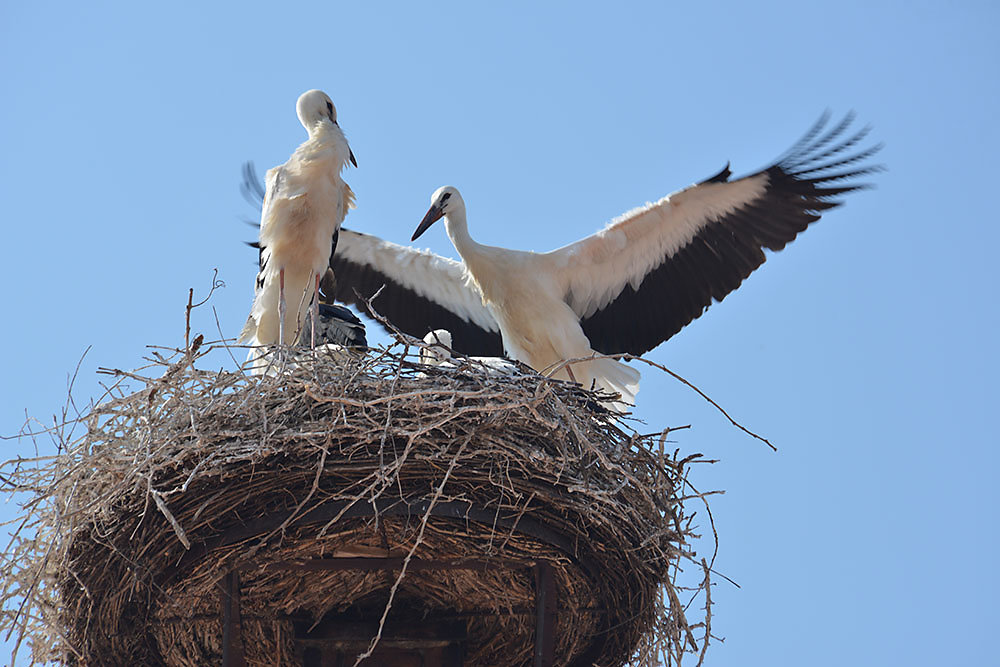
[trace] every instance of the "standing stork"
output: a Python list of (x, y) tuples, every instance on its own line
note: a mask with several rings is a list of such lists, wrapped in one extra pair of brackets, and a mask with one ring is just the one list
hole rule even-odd
[[(247, 360), (257, 359), (262, 353), (258, 346), (275, 344), (288, 345), (297, 340), (305, 320), (306, 310), (312, 304), (311, 344), (315, 346), (319, 283), (329, 264), (332, 241), (354, 200), (353, 192), (340, 176), (348, 160), (357, 167), (355, 158), (337, 121), (336, 110), (330, 98), (321, 90), (310, 90), (299, 96), (296, 107), (298, 118), (308, 133), (308, 139), (297, 148), (287, 162), (268, 171), (262, 207), (259, 240), (259, 272), (256, 279), (255, 297), (250, 314), (238, 341), (253, 346)], [(258, 365), (252, 370), (260, 372), (264, 369)]]
[[(470, 284), (482, 295), (481, 300), (498, 324), (505, 350), (513, 359), (523, 362), (540, 372), (620, 395), (622, 402), (633, 404), (639, 388), (639, 371), (612, 358), (599, 358), (570, 365), (564, 362), (596, 355), (580, 324), (580, 318), (567, 300), (567, 281), (559, 272), (570, 264), (556, 253), (539, 254), (478, 244), (469, 234), (464, 201), (456, 187), (444, 186), (433, 194), (430, 208), (410, 239), (415, 242), (436, 220), (444, 218), (446, 231), (467, 267)], [(613, 402), (615, 408), (623, 412), (625, 407)]]

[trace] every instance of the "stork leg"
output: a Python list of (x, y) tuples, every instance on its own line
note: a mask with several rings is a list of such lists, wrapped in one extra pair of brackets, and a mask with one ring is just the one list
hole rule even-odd
[(278, 343), (279, 347), (284, 344), (284, 338), (285, 316), (286, 306), (284, 290), (284, 270), (283, 268), (279, 270), (279, 284), (278, 307), (278, 316), (279, 320), (278, 325)]
[(311, 349), (315, 349), (316, 345), (316, 330), (318, 318), (318, 296), (320, 281), (320, 274), (316, 272), (313, 296), (311, 307)]

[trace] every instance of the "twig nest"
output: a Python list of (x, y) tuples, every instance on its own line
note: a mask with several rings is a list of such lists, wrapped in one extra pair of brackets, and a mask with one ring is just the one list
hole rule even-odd
[[(33, 657), (80, 664), (219, 665), (222, 652), (220, 581), (230, 571), (240, 574), (241, 635), (247, 659), (253, 665), (294, 664), (296, 628), (344, 613), (403, 615), (462, 619), (467, 629), (466, 665), (530, 664), (535, 632), (533, 562), (548, 561), (554, 568), (557, 598), (556, 664), (612, 665), (701, 649), (682, 614), (681, 590), (672, 580), (682, 559), (690, 557), (691, 523), (683, 508), (686, 461), (662, 452), (663, 439), (632, 434), (591, 392), (523, 370), (502, 374), (459, 363), (457, 369), (423, 366), (397, 347), (352, 357), (309, 355), (275, 376), (257, 378), (236, 372), (203, 372), (184, 356), (160, 375), (118, 372), (142, 387), (97, 406), (87, 418), (88, 432), (53, 460), (17, 471), (13, 478), (36, 495), (28, 509), (36, 530), (5, 563), (8, 600), (17, 589), (27, 602), (15, 623), (32, 644)], [(407, 563), (476, 561), (470, 569), (300, 569), (303, 564), (370, 557), (408, 559)]]

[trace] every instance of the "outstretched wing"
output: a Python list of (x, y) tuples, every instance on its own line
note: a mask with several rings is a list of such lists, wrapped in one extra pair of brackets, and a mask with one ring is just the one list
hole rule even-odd
[(739, 286), (766, 259), (763, 249), (780, 250), (826, 210), (841, 205), (840, 196), (867, 187), (853, 180), (881, 169), (877, 166), (856, 166), (878, 152), (880, 145), (857, 149), (869, 129), (848, 133), (853, 113), (824, 133), (830, 115), (824, 114), (808, 133), (770, 167), (732, 182), (728, 166), (714, 177), (623, 215), (598, 233), (546, 255), (593, 348), (605, 354), (625, 353), (642, 354), (663, 342)]

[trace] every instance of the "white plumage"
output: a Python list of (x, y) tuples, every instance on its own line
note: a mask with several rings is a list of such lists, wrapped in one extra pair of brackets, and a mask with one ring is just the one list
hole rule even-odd
[[(300, 96), (297, 102), (297, 116), (309, 135), (284, 164), (271, 169), (266, 176), (266, 192), (262, 206), (259, 241), (260, 266), (251, 313), (238, 341), (254, 346), (296, 343), (303, 326), (307, 309), (312, 303), (314, 317), (318, 299), (314, 298), (319, 281), (329, 265), (332, 240), (353, 202), (353, 193), (341, 177), (341, 171), (349, 160), (357, 165), (345, 136), (337, 123), (336, 109), (328, 96), (320, 90), (310, 90)], [(253, 360), (262, 354), (261, 349), (251, 349), (248, 359)], [(253, 370), (261, 372), (263, 364), (258, 364)]]
[(419, 353), (419, 360), (421, 364), (427, 365), (440, 366), (449, 362), (451, 358), (450, 350), (452, 346), (452, 336), (447, 330), (441, 329), (437, 329), (430, 332), (423, 337), (423, 341), (427, 346), (421, 347)]

